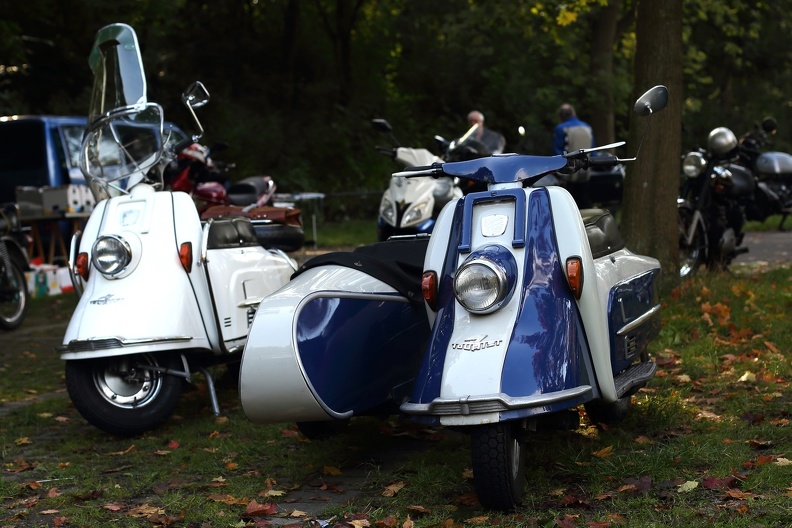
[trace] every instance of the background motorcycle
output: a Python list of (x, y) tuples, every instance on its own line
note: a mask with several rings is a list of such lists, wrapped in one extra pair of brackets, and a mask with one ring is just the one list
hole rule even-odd
[(16, 203), (0, 204), (0, 329), (11, 330), (20, 326), (24, 319), (28, 309), (29, 297), (25, 272), (30, 271), (29, 258), (27, 251), (27, 238), (21, 227), (19, 209)]
[(243, 216), (250, 219), (262, 247), (292, 252), (303, 247), (305, 237), (299, 208), (277, 207), (273, 204), (273, 197), (277, 187), (271, 176), (251, 176), (234, 183), (229, 183), (229, 170), (233, 165), (211, 159), (210, 153), (226, 148), (225, 144), (216, 144), (211, 149), (190, 140), (186, 145), (166, 167), (163, 174), (166, 187), (170, 190), (189, 193), (195, 202), (202, 219)]
[[(245, 414), (256, 423), (296, 421), (300, 424), (338, 423), (358, 414), (388, 411), (401, 400), (400, 410), (421, 422), (458, 428), (471, 434), (474, 480), (480, 502), (487, 508), (512, 509), (522, 500), (527, 463), (524, 442), (537, 425), (569, 417), (579, 423), (575, 407), (584, 403), (593, 421), (617, 421), (624, 417), (632, 394), (652, 377), (656, 369), (645, 348), (658, 329), (656, 283), (660, 270), (658, 260), (633, 254), (625, 248), (613, 218), (606, 210), (589, 210), (583, 218), (568, 191), (558, 187), (529, 187), (550, 173), (620, 163), (615, 156), (591, 156), (591, 150), (560, 156), (497, 155), (460, 162), (445, 162), (399, 174), (406, 177), (441, 176), (471, 180), (487, 185), (488, 191), (468, 194), (443, 208), (432, 236), (391, 239), (366, 252), (330, 255), (307, 263), (288, 285), (264, 300), (259, 307), (243, 357), (240, 375), (240, 395)], [(666, 106), (667, 89), (657, 86), (636, 102), (636, 111), (645, 116)], [(415, 256), (424, 254), (420, 287), (425, 305), (416, 307), (418, 277), (414, 263), (397, 264), (392, 255), (407, 256), (409, 247)]]
[[(73, 236), (69, 261), (76, 292), (82, 293), (60, 347), (68, 393), (81, 415), (94, 425), (110, 433), (123, 436), (138, 434), (158, 426), (174, 411), (184, 383), (194, 371), (204, 373), (215, 413), (220, 410), (208, 366), (225, 363), (231, 366), (240, 359), (255, 308), (262, 298), (287, 282), (297, 265), (281, 251), (261, 248), (248, 219), (240, 217), (201, 222), (192, 198), (184, 192), (162, 191), (162, 168), (176, 155), (162, 138), (163, 117), (160, 105), (147, 101), (144, 71), (134, 30), (125, 24), (114, 24), (98, 31), (89, 61), (95, 78), (88, 128), (81, 148), (80, 165), (98, 201), (82, 232)], [(206, 103), (210, 96), (201, 83), (193, 83), (181, 97), (200, 128), (194, 109)]]
[[(463, 195), (454, 179), (446, 178), (414, 180), (391, 176), (388, 189), (384, 192), (380, 203), (377, 227), (377, 240), (382, 241), (394, 235), (407, 235), (432, 232), (438, 212), (452, 199)], [(384, 119), (373, 119), (372, 124), (376, 130), (390, 135), (395, 147), (388, 148), (377, 146), (379, 152), (393, 158), (403, 167), (430, 165), (440, 159), (427, 149), (402, 147), (393, 134), (391, 125)]]
[(750, 170), (757, 181), (757, 186), (753, 202), (746, 207), (746, 215), (748, 219), (763, 222), (771, 215), (782, 214), (778, 230), (783, 230), (785, 221), (792, 210), (792, 155), (784, 152), (763, 152), (764, 148), (770, 144), (769, 136), (775, 133), (778, 124), (771, 118), (765, 118), (760, 125), (756, 125), (753, 130), (746, 134), (740, 139), (737, 151), (737, 160), (735, 164)]
[(710, 270), (725, 269), (739, 255), (748, 251), (747, 247), (741, 246), (744, 237), (745, 209), (753, 206), (757, 187), (753, 174), (743, 167), (733, 163), (738, 141), (731, 131), (723, 126), (712, 130), (708, 137), (708, 147), (687, 153), (683, 158), (680, 194), (678, 201), (678, 216), (680, 263), (680, 277), (693, 276), (703, 264)]

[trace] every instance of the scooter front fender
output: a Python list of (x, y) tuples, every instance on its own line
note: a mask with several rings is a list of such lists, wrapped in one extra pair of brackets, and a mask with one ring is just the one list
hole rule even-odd
[[(426, 268), (437, 270), (440, 277), (438, 309), (434, 322), (430, 346), (425, 356), (411, 401), (402, 405), (402, 410), (447, 425), (470, 425), (531, 416), (571, 407), (604, 394), (609, 386), (614, 394), (606, 319), (599, 303), (597, 280), (588, 280), (579, 302), (572, 296), (563, 267), (568, 256), (578, 256), (582, 260), (586, 276), (595, 278), (593, 260), (583, 225), (574, 202), (565, 190), (543, 188), (481, 194), (482, 204), (474, 207), (465, 203), (472, 195), (441, 215), (428, 249)], [(510, 249), (520, 271), (516, 280), (516, 292), (507, 304), (494, 313), (478, 315), (465, 311), (453, 296), (453, 277), (469, 253), (487, 244), (498, 244)], [(484, 218), (499, 219), (507, 227), (498, 234), (481, 228)]]

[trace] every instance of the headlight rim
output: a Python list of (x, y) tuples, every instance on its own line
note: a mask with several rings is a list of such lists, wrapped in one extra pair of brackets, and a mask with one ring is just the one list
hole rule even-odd
[[(105, 234), (99, 236), (92, 245), (91, 250), (91, 262), (94, 268), (105, 277), (112, 278), (121, 278), (129, 268), (133, 261), (133, 254), (131, 244), (122, 236), (115, 234)], [(124, 251), (120, 254), (123, 258), (121, 260), (122, 264), (114, 271), (108, 271), (105, 266), (101, 265), (98, 259), (97, 245), (104, 242), (109, 239), (113, 240), (119, 243), (119, 247)]]

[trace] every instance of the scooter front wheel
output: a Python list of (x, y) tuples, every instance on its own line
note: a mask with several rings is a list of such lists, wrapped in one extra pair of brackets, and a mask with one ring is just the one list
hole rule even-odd
[(526, 464), (527, 450), (520, 438), (520, 429), (518, 424), (513, 422), (503, 422), (499, 423), (475, 426), (471, 432), (472, 462), (475, 488), (480, 504), (487, 508), (505, 511), (512, 510), (520, 506), (522, 502), (526, 477)]
[(167, 355), (145, 354), (85, 360), (70, 360), (66, 362), (65, 376), (68, 394), (80, 414), (93, 425), (111, 434), (127, 437), (134, 436), (155, 428), (163, 423), (174, 412), (180, 396), (183, 379), (177, 376), (161, 373), (160, 368), (178, 368), (177, 357)]

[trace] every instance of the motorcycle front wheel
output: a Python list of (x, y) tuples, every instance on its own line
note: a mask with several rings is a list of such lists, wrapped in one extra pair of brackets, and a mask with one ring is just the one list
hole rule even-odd
[(2, 262), (0, 262), (0, 328), (6, 330), (12, 330), (20, 326), (25, 317), (28, 307), (29, 295), (25, 278), (24, 273), (20, 267), (12, 261), (9, 269), (6, 269)]
[(471, 448), (474, 486), (480, 503), (486, 508), (507, 511), (517, 509), (522, 503), (526, 478), (526, 464), (527, 452), (526, 447), (520, 437), (520, 429), (518, 424), (513, 422), (503, 422), (475, 426), (471, 432)]
[(174, 412), (180, 396), (183, 378), (163, 373), (151, 368), (162, 368), (181, 369), (177, 356), (149, 354), (133, 354), (135, 355), (83, 360), (70, 360), (66, 362), (65, 377), (68, 394), (80, 414), (93, 425), (111, 434), (124, 437), (135, 436), (158, 427)]
[(687, 234), (693, 221), (693, 216), (692, 211), (685, 209), (678, 209), (678, 216), (679, 244), (679, 251), (680, 267), (679, 272), (680, 278), (685, 279), (693, 276), (705, 262), (707, 243), (706, 234), (700, 224), (696, 226), (694, 234), (689, 244), (687, 240)]

